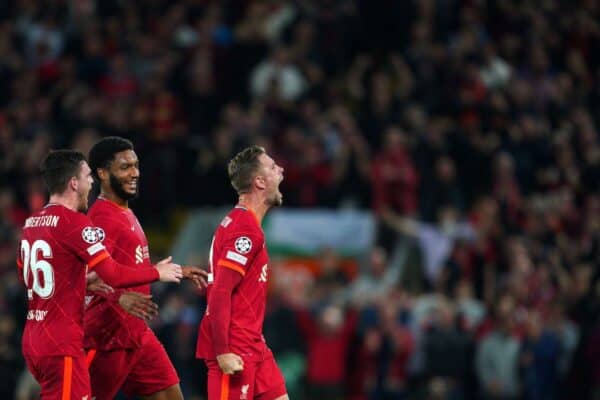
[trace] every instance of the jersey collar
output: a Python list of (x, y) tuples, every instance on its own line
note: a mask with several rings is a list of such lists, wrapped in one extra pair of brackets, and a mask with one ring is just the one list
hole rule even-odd
[(126, 207), (124, 207), (109, 199), (101, 195), (100, 194), (97, 198), (97, 200), (101, 200), (105, 201), (114, 206), (122, 210), (123, 211), (127, 211), (130, 209)]
[(257, 224), (258, 228), (262, 230), (261, 224), (260, 224), (259, 220), (254, 212), (250, 209), (243, 206), (239, 204), (238, 204), (234, 207), (237, 209), (241, 209), (250, 213)]

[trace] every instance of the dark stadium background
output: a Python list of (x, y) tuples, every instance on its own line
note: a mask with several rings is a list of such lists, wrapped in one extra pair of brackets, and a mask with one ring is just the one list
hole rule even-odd
[[(19, 231), (25, 217), (45, 204), (45, 190), (36, 171), (43, 156), (50, 148), (71, 147), (87, 152), (97, 138), (115, 134), (132, 139), (142, 163), (141, 197), (132, 204), (148, 234), (154, 260), (170, 252), (178, 233), (193, 219), (217, 219), (236, 200), (226, 177), (226, 162), (238, 150), (254, 142), (263, 145), (285, 169), (283, 213), (295, 210), (311, 215), (318, 209), (335, 216), (338, 210), (356, 210), (378, 224), (370, 248), (353, 256), (326, 247), (310, 257), (286, 252), (274, 256), (272, 268), (274, 283), (264, 332), (286, 375), (291, 399), (600, 399), (600, 292), (598, 269), (600, 250), (600, 139), (600, 2), (593, 0), (363, 0), (137, 0), (3, 0), (0, 9), (0, 399), (35, 399), (35, 386), (25, 371), (19, 345), (26, 304), (14, 262)], [(193, 356), (196, 331), (204, 300), (188, 285), (155, 288), (162, 314), (152, 323), (179, 371), (186, 399), (204, 399), (205, 370)], [(197, 256), (192, 260), (205, 267), (205, 244), (197, 243)], [(285, 270), (304, 271), (290, 280), (276, 278)], [(195, 228), (210, 235), (208, 225)]]

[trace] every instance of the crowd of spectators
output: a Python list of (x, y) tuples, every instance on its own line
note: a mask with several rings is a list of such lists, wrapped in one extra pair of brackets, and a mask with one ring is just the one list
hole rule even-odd
[[(404, 1), (328, 0), (25, 0), (0, 2), (0, 372), (0, 398), (12, 398), (20, 381), (18, 399), (28, 399), (19, 343), (24, 316), (24, 292), (18, 282), (14, 260), (18, 231), (26, 215), (44, 205), (46, 192), (36, 172), (41, 158), (49, 148), (72, 147), (86, 152), (98, 137), (115, 134), (132, 139), (142, 162), (142, 194), (134, 206), (144, 226), (165, 224), (173, 208), (231, 204), (234, 198), (226, 176), (226, 163), (236, 150), (252, 142), (264, 145), (285, 169), (284, 192), (286, 207), (351, 207), (372, 210), (379, 223), (377, 243), (355, 279), (338, 272), (335, 253), (323, 258), (332, 264), (299, 296), (276, 286), (265, 325), (266, 334), (285, 371), (293, 399), (600, 399), (600, 288), (597, 269), (600, 259), (600, 2), (593, 0), (408, 0)], [(193, 344), (203, 300), (187, 287), (160, 297), (161, 315), (153, 324), (174, 360), (187, 398), (202, 399), (202, 364), (193, 359)]]

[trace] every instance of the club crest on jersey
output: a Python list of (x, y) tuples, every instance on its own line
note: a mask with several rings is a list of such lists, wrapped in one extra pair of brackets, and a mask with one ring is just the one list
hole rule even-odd
[(249, 384), (248, 384), (241, 386), (241, 391), (240, 400), (247, 400), (248, 392), (249, 388)]
[(242, 236), (237, 239), (235, 243), (235, 247), (236, 251), (242, 254), (246, 254), (249, 253), (252, 248), (252, 242), (249, 237), (243, 236)]
[(100, 242), (105, 238), (105, 234), (104, 230), (98, 227), (94, 227), (86, 226), (82, 231), (82, 237), (85, 242), (90, 244), (94, 244), (98, 242)]

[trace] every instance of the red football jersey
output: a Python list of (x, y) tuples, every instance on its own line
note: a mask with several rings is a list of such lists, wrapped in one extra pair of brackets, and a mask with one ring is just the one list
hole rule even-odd
[[(233, 292), (231, 298), (231, 317), (229, 331), (229, 345), (232, 352), (250, 361), (261, 361), (271, 354), (265, 342), (262, 332), (266, 304), (268, 272), (268, 255), (263, 232), (255, 216), (250, 210), (237, 206), (223, 219), (214, 236), (211, 246), (209, 258), (210, 272), (207, 293), (207, 299), (210, 300), (211, 292), (210, 282), (214, 281), (218, 275), (221, 268), (229, 268), (237, 271), (244, 276)], [(211, 336), (210, 321), (211, 315), (208, 308), (200, 325), (200, 331), (198, 336), (196, 358), (212, 359), (216, 358)]]
[(24, 224), (17, 263), (27, 289), (28, 303), (28, 312), (22, 341), (23, 354), (33, 356), (74, 356), (81, 355), (83, 344), (83, 321), (87, 266), (91, 268), (109, 256), (102, 242), (105, 236), (104, 230), (95, 227), (86, 215), (56, 204), (50, 204), (27, 219)]
[[(92, 348), (104, 351), (139, 347), (144, 333), (148, 328), (147, 324), (141, 319), (131, 315), (121, 308), (117, 301), (119, 296), (124, 290), (120, 289), (110, 296), (94, 295), (86, 309), (84, 320), (85, 339), (84, 344), (86, 349)], [(142, 269), (154, 267), (150, 262), (148, 242), (144, 232), (138, 220), (131, 209), (122, 207), (108, 199), (98, 198), (90, 208), (88, 215), (95, 225), (103, 229), (106, 233), (104, 244), (107, 250), (117, 262)], [(150, 283), (126, 289), (150, 295)]]

